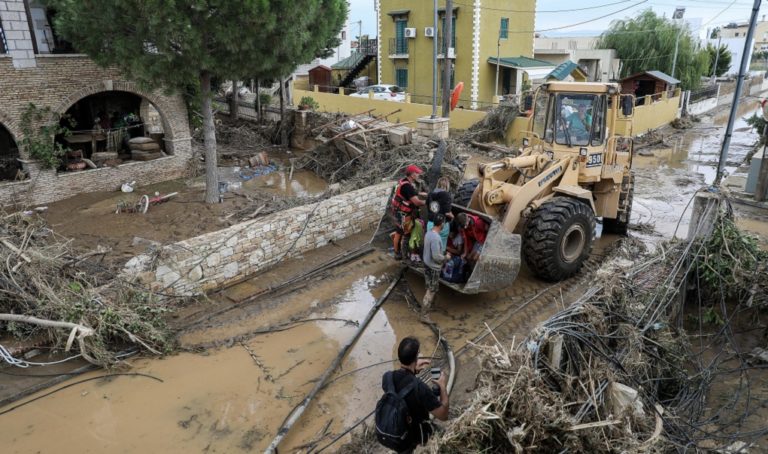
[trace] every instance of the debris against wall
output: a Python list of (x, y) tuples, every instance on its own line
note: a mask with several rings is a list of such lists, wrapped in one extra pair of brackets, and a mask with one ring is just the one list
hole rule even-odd
[(339, 240), (377, 225), (381, 219), (393, 185), (391, 181), (337, 196), (316, 203), (298, 207), (163, 247), (154, 255), (143, 255), (135, 257), (127, 263), (124, 271), (130, 278), (134, 278), (156, 291), (178, 295), (193, 295), (216, 288), (275, 265), (285, 258), (294, 257), (304, 252), (324, 246), (333, 240)]

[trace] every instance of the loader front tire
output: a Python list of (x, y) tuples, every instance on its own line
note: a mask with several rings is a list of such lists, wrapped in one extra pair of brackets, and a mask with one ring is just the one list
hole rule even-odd
[(593, 210), (585, 203), (571, 197), (557, 197), (543, 204), (536, 210), (528, 221), (525, 230), (523, 244), (523, 254), (529, 268), (540, 278), (553, 283), (570, 277), (577, 273), (588, 258), (592, 250), (595, 233), (596, 222)]
[(633, 202), (634, 186), (634, 173), (632, 171), (623, 177), (619, 199), (619, 208), (621, 211), (616, 219), (603, 218), (603, 232), (612, 234), (627, 235)]
[(472, 179), (462, 183), (459, 187), (457, 191), (457, 195), (454, 203), (460, 206), (469, 207), (473, 194), (475, 190), (479, 184), (479, 179)]

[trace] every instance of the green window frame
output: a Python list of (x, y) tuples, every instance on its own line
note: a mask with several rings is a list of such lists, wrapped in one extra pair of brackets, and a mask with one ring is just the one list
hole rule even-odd
[(500, 25), (499, 38), (502, 39), (508, 39), (509, 31), (509, 18), (501, 18)]
[(405, 36), (405, 30), (407, 27), (407, 20), (403, 19), (396, 19), (395, 23), (396, 31), (396, 54), (408, 54), (408, 42)]
[(397, 68), (395, 76), (396, 85), (401, 88), (408, 88), (408, 68)]

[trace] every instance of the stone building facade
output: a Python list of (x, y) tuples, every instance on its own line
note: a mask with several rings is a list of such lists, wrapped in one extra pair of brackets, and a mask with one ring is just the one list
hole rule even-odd
[[(34, 0), (0, 0), (0, 129), (5, 129), (19, 148), (19, 158), (28, 177), (21, 181), (0, 182), (0, 206), (12, 204), (37, 205), (67, 198), (83, 192), (115, 190), (124, 182), (136, 180), (141, 186), (184, 176), (192, 155), (190, 130), (186, 105), (181, 95), (169, 95), (159, 91), (146, 91), (125, 77), (115, 68), (100, 68), (85, 55), (69, 53), (59, 53), (62, 49), (51, 35), (50, 26), (41, 26), (38, 17), (42, 6)], [(164, 133), (166, 156), (152, 161), (140, 162), (129, 161), (115, 167), (107, 167), (76, 172), (61, 172), (42, 168), (37, 162), (32, 161), (20, 145), (23, 140), (21, 118), (24, 111), (31, 103), (40, 108), (50, 108), (53, 114), (63, 114), (79, 101), (91, 95), (112, 93), (130, 93), (141, 98), (140, 114), (145, 117), (152, 106), (159, 115)]]

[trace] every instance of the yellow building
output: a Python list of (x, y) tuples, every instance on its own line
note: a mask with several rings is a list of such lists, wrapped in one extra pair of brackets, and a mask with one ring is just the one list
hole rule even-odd
[[(452, 87), (462, 81), (464, 86), (458, 106), (474, 109), (492, 106), (495, 96), (520, 92), (524, 82), (523, 69), (495, 64), (497, 55), (503, 58), (533, 57), (535, 0), (455, 0), (453, 9), (454, 29), (453, 52), (447, 51), (449, 60), (454, 61)], [(433, 40), (438, 39), (438, 63), (441, 77), (446, 51), (444, 41), (445, 0), (440, 0), (438, 29), (434, 30), (434, 15), (433, 2), (428, 0), (377, 0), (379, 41), (378, 62), (378, 78), (381, 84), (393, 84), (403, 87), (411, 96), (412, 102), (428, 104), (432, 103), (433, 57)]]

